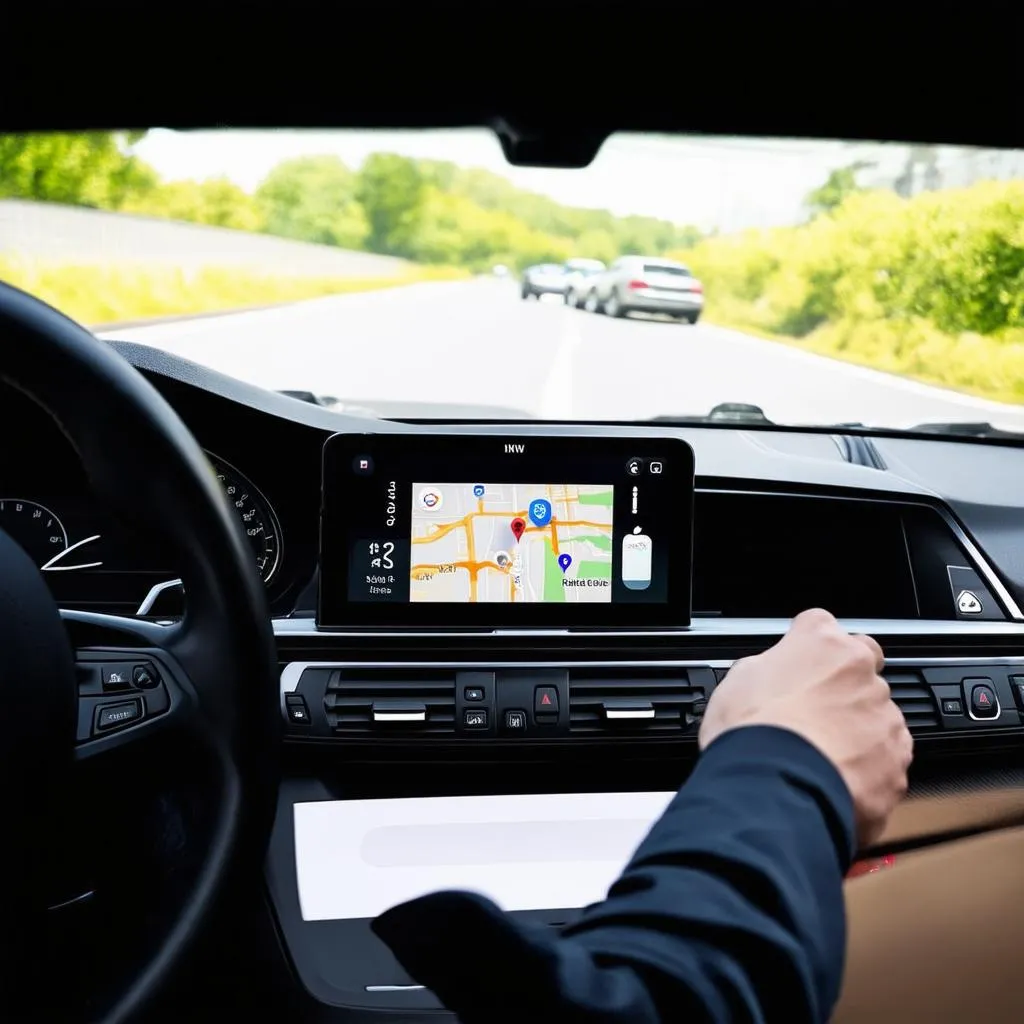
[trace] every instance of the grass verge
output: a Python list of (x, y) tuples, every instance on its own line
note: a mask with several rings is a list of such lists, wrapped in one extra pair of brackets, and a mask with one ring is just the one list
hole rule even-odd
[(189, 270), (163, 265), (133, 264), (65, 264), (0, 257), (0, 279), (40, 298), (83, 324), (107, 324), (176, 315), (217, 312), (256, 306), (267, 306), (333, 295), (398, 287), (420, 282), (456, 280), (468, 277), (468, 272), (442, 267), (415, 267), (408, 272), (391, 276), (318, 276), (263, 273), (242, 268), (212, 266)]
[(801, 338), (771, 330), (756, 303), (726, 300), (708, 303), (706, 321), (739, 330), (807, 351), (994, 401), (1024, 405), (1024, 329), (1009, 329), (990, 336), (967, 332), (955, 335), (940, 331), (926, 319), (846, 319), (825, 323)]

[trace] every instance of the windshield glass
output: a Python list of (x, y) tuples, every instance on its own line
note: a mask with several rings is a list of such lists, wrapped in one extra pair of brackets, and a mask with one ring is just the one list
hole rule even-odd
[(317, 395), (335, 407), (391, 416), (509, 416), (630, 421), (705, 415), (719, 404), (788, 424), (858, 423), (899, 429), (938, 423), (977, 433), (979, 423), (1024, 431), (1024, 152), (934, 146), (688, 136), (615, 135), (588, 169), (511, 168), (491, 132), (481, 131), (219, 131), (0, 136), (0, 277), (39, 295), (104, 336), (154, 345), (263, 387)]

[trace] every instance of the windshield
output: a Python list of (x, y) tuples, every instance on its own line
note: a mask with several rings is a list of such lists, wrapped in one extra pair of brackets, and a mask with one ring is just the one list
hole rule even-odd
[(590, 168), (570, 170), (510, 167), (492, 133), (481, 131), (208, 131), (0, 137), (0, 277), (35, 293), (105, 336), (157, 346), (260, 386), (318, 398), (333, 407), (389, 416), (502, 416), (631, 421), (700, 416), (726, 403), (735, 421), (760, 416), (785, 424), (855, 423), (899, 429), (938, 423), (971, 433), (981, 424), (1024, 431), (1024, 152), (934, 146), (719, 137), (618, 135), (609, 139)]

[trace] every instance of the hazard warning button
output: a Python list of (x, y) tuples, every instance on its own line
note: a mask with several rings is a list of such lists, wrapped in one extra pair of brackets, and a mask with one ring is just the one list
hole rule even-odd
[(548, 686), (539, 686), (535, 688), (534, 709), (535, 715), (552, 715), (557, 716), (559, 711), (559, 695), (556, 687)]
[(999, 717), (1000, 709), (994, 689), (988, 681), (968, 680), (964, 683), (971, 683), (970, 694), (970, 708), (972, 716), (978, 719), (993, 719)]

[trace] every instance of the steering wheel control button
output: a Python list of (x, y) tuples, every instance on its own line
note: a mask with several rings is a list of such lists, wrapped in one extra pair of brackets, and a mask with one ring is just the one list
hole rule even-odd
[(131, 687), (132, 679), (131, 667), (124, 664), (103, 665), (101, 672), (102, 682), (104, 691), (115, 691), (128, 689)]
[(941, 707), (943, 715), (955, 716), (959, 716), (963, 715), (963, 702), (958, 699), (944, 699), (941, 704)]
[(487, 709), (465, 709), (463, 717), (463, 723), (466, 729), (480, 730), (488, 728), (488, 716)]
[(96, 721), (96, 731), (101, 732), (109, 731), (129, 725), (142, 719), (143, 715), (141, 703), (137, 700), (133, 700), (99, 706)]
[(464, 690), (464, 699), (468, 702), (482, 702), (485, 698), (485, 694), (483, 688), (479, 687), (466, 687)]
[(159, 678), (156, 673), (150, 665), (136, 665), (132, 672), (132, 682), (135, 687), (142, 689), (152, 689), (159, 685)]
[(995, 719), (999, 717), (1001, 709), (993, 686), (990, 679), (968, 679), (963, 682), (965, 689), (971, 695), (969, 704), (971, 716), (976, 719)]

